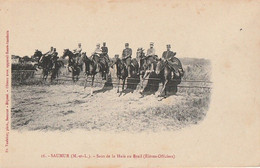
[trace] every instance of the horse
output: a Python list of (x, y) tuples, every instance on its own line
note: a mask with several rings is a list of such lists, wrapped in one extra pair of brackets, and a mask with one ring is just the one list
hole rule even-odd
[[(142, 49), (140, 52), (137, 52), (137, 58), (139, 58), (139, 67), (140, 83), (141, 89), (140, 93), (142, 94), (146, 85), (148, 84), (148, 80), (151, 74), (151, 73), (155, 71), (156, 63), (158, 59), (158, 57), (157, 55), (151, 56), (145, 56), (145, 54)], [(144, 83), (145, 81), (145, 85)]]
[(57, 60), (53, 62), (53, 67), (51, 77), (51, 81), (54, 81), (52, 80), (59, 77), (59, 72), (61, 67), (64, 67), (64, 65), (63, 61), (59, 60)]
[[(157, 61), (156, 69), (155, 73), (159, 76), (163, 84), (163, 86), (160, 92), (160, 95), (157, 96), (161, 97), (163, 94), (164, 91), (165, 93), (164, 98), (166, 98), (167, 94), (167, 85), (172, 78), (175, 82), (176, 81), (173, 87), (175, 93), (174, 94), (177, 92), (177, 85), (180, 84), (182, 78), (184, 74), (184, 72), (181, 65), (180, 60), (175, 57), (174, 57), (173, 61), (159, 59), (158, 63)], [(178, 74), (180, 75), (177, 75)]]
[(68, 49), (64, 49), (64, 52), (62, 58), (64, 59), (67, 55), (69, 58), (69, 63), (68, 68), (69, 72), (72, 72), (72, 78), (73, 82), (77, 82), (79, 79), (79, 75), (82, 68), (81, 69), (82, 65), (82, 61), (81, 61), (82, 59), (80, 58), (75, 54)]
[(42, 67), (43, 79), (45, 82), (47, 78), (49, 73), (52, 69), (53, 65), (53, 63), (50, 56), (43, 56), (42, 52), (38, 50), (37, 49), (32, 57), (38, 59), (37, 62), (38, 60), (38, 68), (41, 69)]
[(85, 64), (85, 73), (87, 76), (86, 81), (85, 79), (84, 90), (86, 87), (88, 76), (91, 76), (91, 96), (93, 96), (93, 88), (95, 77), (95, 76), (97, 73), (101, 73), (103, 78), (107, 80), (107, 75), (109, 72), (108, 68), (105, 63), (104, 60), (99, 60), (101, 59), (97, 54), (93, 54), (90, 59), (86, 54), (84, 51), (82, 54), (82, 60)]
[[(128, 77), (128, 73), (127, 66), (122, 59), (121, 59), (117, 57), (115, 61), (111, 66), (112, 68), (115, 63), (117, 69), (117, 73), (116, 71), (118, 82), (118, 86), (117, 93), (119, 93), (119, 89), (120, 81), (121, 80), (123, 81), (122, 90), (122, 91), (124, 90), (125, 82), (126, 78)], [(131, 69), (131, 73), (135, 73), (139, 71), (139, 65), (137, 59), (135, 59), (135, 58), (131, 60), (131, 64), (130, 69)]]

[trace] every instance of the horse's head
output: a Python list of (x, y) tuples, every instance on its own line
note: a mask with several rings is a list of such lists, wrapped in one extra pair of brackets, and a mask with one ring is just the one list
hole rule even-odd
[(114, 66), (118, 60), (119, 59), (119, 55), (115, 55), (115, 57), (111, 59), (110, 59), (109, 63), (109, 67), (114, 68)]
[(160, 74), (163, 69), (164, 69), (165, 65), (166, 62), (164, 60), (160, 59), (158, 59), (158, 61), (156, 65), (156, 69), (155, 72), (158, 76)]
[(42, 52), (37, 49), (36, 49), (32, 57), (35, 58), (40, 58), (42, 56)]
[(64, 49), (64, 51), (62, 57), (62, 58), (66, 58), (65, 57), (70, 55), (70, 50), (68, 49)]
[(89, 60), (89, 59), (86, 54), (86, 52), (82, 52), (81, 57), (82, 57), (82, 61), (85, 62)]
[(87, 64), (92, 63), (90, 62), (94, 62), (86, 55), (86, 52), (82, 52), (81, 59), (82, 57), (82, 62), (86, 63)]
[(122, 75), (127, 72), (127, 67), (126, 66), (120, 58), (117, 58), (115, 61), (115, 62), (117, 69), (117, 75)]
[(141, 48), (139, 48), (137, 49), (136, 58), (143, 59), (145, 56), (144, 50)]

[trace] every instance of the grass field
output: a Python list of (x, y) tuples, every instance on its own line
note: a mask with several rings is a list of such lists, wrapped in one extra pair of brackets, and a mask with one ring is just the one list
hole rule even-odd
[[(129, 92), (119, 95), (113, 87), (105, 87), (101, 84), (96, 84), (93, 97), (89, 96), (90, 90), (89, 86), (84, 90), (82, 86), (83, 80), (74, 85), (71, 81), (59, 81), (52, 84), (44, 84), (33, 78), (28, 77), (29, 81), (22, 83), (17, 82), (13, 78), (12, 95), (12, 108), (11, 112), (12, 124), (12, 129), (25, 130), (40, 130), (44, 131), (57, 130), (65, 131), (72, 129), (79, 129), (121, 132), (120, 131), (138, 132), (143, 131), (171, 131), (181, 129), (201, 122), (205, 117), (210, 104), (211, 89), (205, 88), (179, 88), (177, 95), (172, 95), (164, 99), (158, 99), (156, 94), (148, 94), (142, 99), (137, 91)], [(181, 60), (185, 71), (184, 80), (197, 80), (210, 81), (211, 71), (210, 60), (199, 59), (183, 58)], [(181, 85), (190, 86), (198, 85), (203, 86), (209, 85), (204, 83), (181, 83)], [(66, 69), (62, 69), (62, 75), (70, 75)], [(114, 76), (114, 70), (111, 71), (112, 77)]]

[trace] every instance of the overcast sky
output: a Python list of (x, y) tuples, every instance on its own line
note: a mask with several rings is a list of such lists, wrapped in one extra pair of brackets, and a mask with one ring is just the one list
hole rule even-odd
[[(109, 49), (109, 55), (121, 54), (124, 47), (125, 42), (128, 42), (133, 50), (134, 56), (138, 47), (148, 48), (151, 41), (155, 43), (156, 54), (160, 56), (166, 48), (166, 44), (171, 44), (173, 51), (177, 52), (177, 57), (185, 57), (210, 58), (212, 54), (217, 53), (216, 48), (220, 45), (224, 45), (235, 38), (239, 38), (240, 28), (246, 29), (246, 26), (254, 20), (241, 19), (238, 13), (242, 12), (243, 16), (250, 16), (250, 11), (241, 11), (239, 8), (246, 5), (237, 1), (233, 3), (217, 2), (189, 1), (85, 1), (79, 1), (73, 2), (67, 1), (52, 3), (54, 2), (34, 2), (28, 3), (12, 3), (4, 4), (8, 18), (6, 25), (10, 32), (10, 54), (23, 56), (27, 55), (31, 56), (37, 48), (46, 53), (52, 45), (56, 47), (60, 57), (64, 48), (75, 49), (80, 41), (83, 49), (88, 55), (94, 51), (96, 43), (106, 42)], [(251, 8), (251, 12), (258, 10)]]

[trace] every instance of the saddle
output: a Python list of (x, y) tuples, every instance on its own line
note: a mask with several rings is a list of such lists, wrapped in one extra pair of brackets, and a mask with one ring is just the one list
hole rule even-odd
[(185, 74), (184, 73), (180, 60), (178, 58), (174, 57), (173, 59), (166, 61), (168, 62), (168, 66), (169, 66), (172, 71), (173, 69), (174, 74), (179, 77), (181, 77)]
[(100, 56), (97, 54), (94, 55), (98, 57), (98, 60), (96, 60), (95, 61), (94, 56), (93, 54), (90, 58), (90, 60), (97, 64), (97, 71), (101, 71), (100, 70), (105, 68), (106, 67), (105, 63), (106, 65), (106, 61), (105, 58)]

